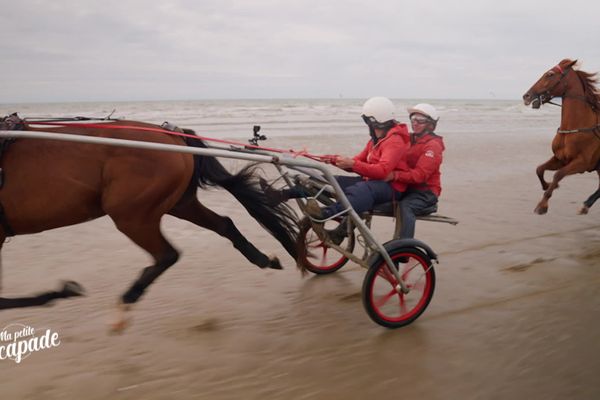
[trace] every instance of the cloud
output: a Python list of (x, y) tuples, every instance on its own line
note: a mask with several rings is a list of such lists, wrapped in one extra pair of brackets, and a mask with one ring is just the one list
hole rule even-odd
[(155, 99), (307, 97), (367, 97), (375, 93), (396, 97), (456, 98), (488, 98), (491, 92), (502, 98), (516, 98), (545, 70), (564, 57), (579, 58), (590, 72), (600, 70), (600, 51), (594, 38), (600, 37), (600, 24), (596, 23), (600, 5), (593, 2), (571, 0), (568, 7), (543, 1), (463, 1), (457, 4), (443, 1), (415, 2), (384, 0), (371, 4), (355, 1), (289, 1), (259, 0), (250, 2), (220, 0), (151, 2), (135, 0), (80, 1), (58, 0), (52, 2), (23, 0), (3, 7), (0, 24), (2, 62), (0, 66), (0, 102), (35, 101)]

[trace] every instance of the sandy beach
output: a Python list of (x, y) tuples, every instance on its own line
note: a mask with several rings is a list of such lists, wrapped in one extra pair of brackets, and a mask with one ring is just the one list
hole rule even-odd
[[(265, 253), (279, 255), (285, 269), (263, 271), (250, 264), (226, 240), (211, 232), (167, 216), (162, 223), (167, 236), (182, 253), (182, 259), (153, 285), (131, 313), (132, 325), (122, 336), (108, 335), (107, 325), (118, 297), (148, 263), (148, 257), (118, 232), (108, 218), (34, 235), (13, 238), (3, 247), (3, 297), (31, 294), (56, 287), (60, 279), (73, 279), (87, 288), (87, 297), (61, 301), (50, 307), (0, 312), (0, 328), (16, 323), (59, 332), (61, 346), (33, 353), (19, 364), (7, 359), (0, 361), (0, 385), (3, 399), (359, 399), (600, 399), (600, 229), (600, 204), (587, 215), (576, 215), (581, 203), (599, 186), (596, 173), (567, 177), (551, 199), (549, 213), (542, 217), (532, 212), (542, 194), (534, 168), (549, 157), (552, 134), (526, 135), (515, 132), (504, 135), (447, 137), (440, 213), (460, 220), (459, 226), (419, 221), (416, 236), (439, 253), (436, 292), (427, 310), (412, 326), (390, 331), (372, 322), (361, 305), (360, 293), (365, 271), (352, 262), (333, 275), (301, 277), (291, 258), (223, 189), (198, 192), (202, 202), (219, 213), (229, 215), (244, 234)], [(365, 136), (280, 137), (269, 142), (270, 147), (307, 148), (316, 153), (337, 153), (340, 146), (351, 155), (363, 145)], [(374, 232), (381, 241), (389, 240), (393, 221), (381, 218), (374, 221)]]

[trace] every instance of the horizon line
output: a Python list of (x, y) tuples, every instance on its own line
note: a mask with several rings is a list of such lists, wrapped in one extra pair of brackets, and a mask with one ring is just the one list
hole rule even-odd
[[(45, 100), (6, 102), (0, 102), (0, 106), (11, 105), (40, 104), (58, 104), (87, 103), (127, 103), (138, 102), (142, 103), (161, 102), (191, 102), (214, 101), (255, 101), (278, 100), (282, 101), (289, 100), (333, 100), (337, 101), (348, 100), (358, 100), (363, 101), (369, 97), (260, 97), (220, 98), (216, 98), (177, 99), (154, 99), (138, 100), (140, 99), (101, 100), (97, 99), (93, 100)], [(431, 101), (521, 101), (520, 98), (444, 98), (412, 97), (388, 97), (393, 100), (403, 100), (420, 101), (424, 100)]]

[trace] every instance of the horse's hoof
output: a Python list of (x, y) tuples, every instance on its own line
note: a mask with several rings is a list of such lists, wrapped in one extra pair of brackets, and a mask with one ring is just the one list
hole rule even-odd
[(269, 259), (270, 262), (266, 268), (274, 269), (278, 270), (282, 270), (283, 268), (278, 258), (274, 256), (269, 257)]
[(74, 281), (63, 281), (63, 288), (61, 289), (61, 293), (66, 297), (86, 296), (85, 295), (85, 290), (81, 285)]
[(548, 207), (541, 207), (539, 206), (535, 208), (534, 212), (539, 215), (543, 215), (547, 213), (548, 209)]
[(117, 335), (118, 334), (122, 334), (129, 325), (129, 319), (122, 319), (122, 320), (111, 323), (109, 327), (109, 333)]
[(588, 214), (589, 208), (590, 207), (584, 206), (579, 210), (578, 214), (581, 215), (583, 215)]
[(117, 307), (115, 320), (109, 324), (109, 334), (122, 334), (125, 330), (130, 324), (131, 320), (132, 319), (125, 314), (132, 308), (128, 305), (124, 304), (119, 304)]

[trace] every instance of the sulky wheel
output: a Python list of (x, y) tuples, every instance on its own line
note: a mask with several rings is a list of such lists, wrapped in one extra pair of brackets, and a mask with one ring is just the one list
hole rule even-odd
[(399, 269), (400, 275), (410, 291), (405, 294), (396, 290), (398, 282), (393, 274), (388, 270), (386, 262), (380, 255), (373, 260), (364, 280), (362, 292), (363, 305), (371, 319), (382, 326), (390, 328), (398, 328), (410, 324), (420, 316), (427, 307), (433, 295), (435, 286), (435, 274), (429, 254), (416, 247), (408, 246), (402, 243), (394, 244), (402, 241), (391, 241), (385, 246), (395, 266)]
[[(306, 269), (311, 272), (317, 274), (327, 274), (332, 273), (338, 270), (347, 263), (349, 259), (344, 255), (329, 247), (321, 240), (313, 229), (309, 221), (306, 218), (301, 225), (299, 236), (300, 243), (304, 243), (306, 251), (301, 257)], [(339, 245), (342, 248), (351, 253), (354, 249), (355, 243), (355, 238), (353, 230)], [(332, 230), (339, 226), (341, 219), (336, 219), (325, 223), (325, 230)]]

